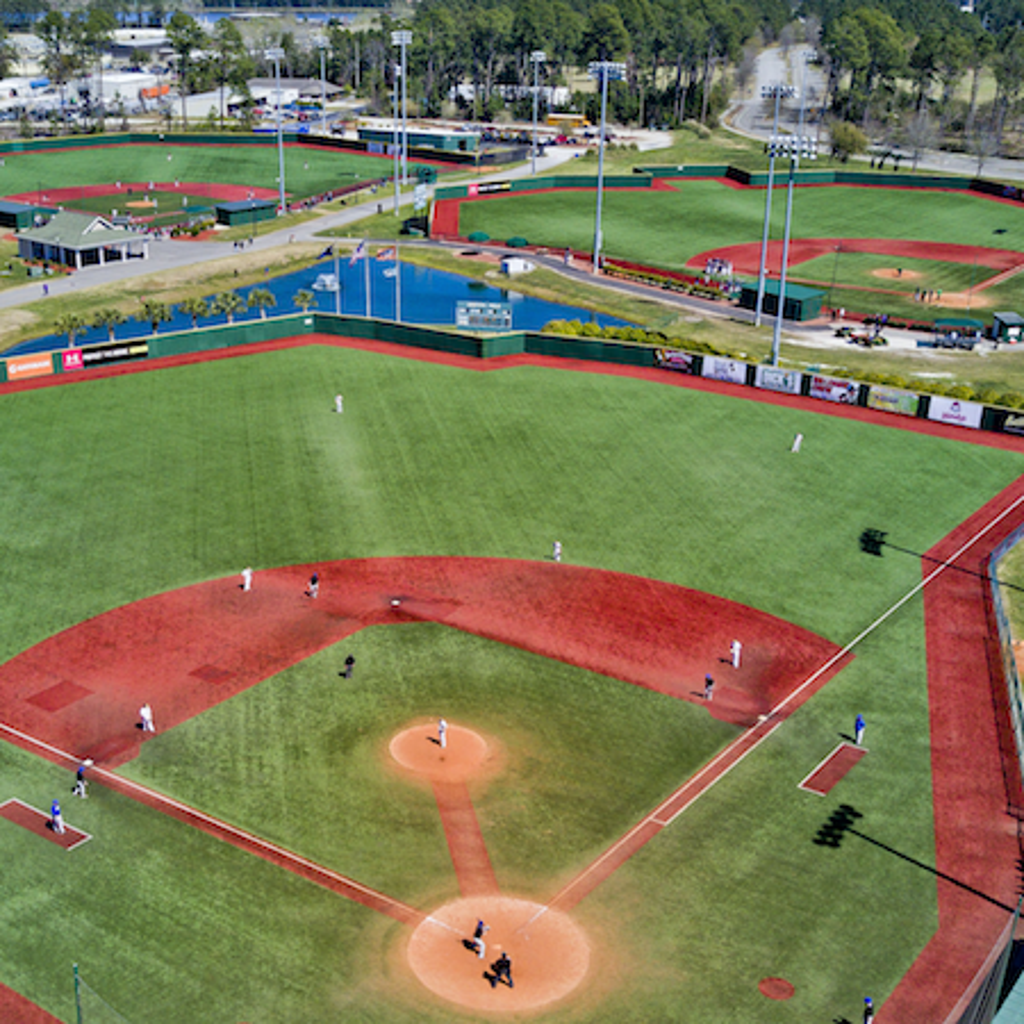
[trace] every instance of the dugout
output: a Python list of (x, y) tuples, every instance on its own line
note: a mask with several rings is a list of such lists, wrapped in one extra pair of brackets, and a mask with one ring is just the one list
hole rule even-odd
[(993, 324), (991, 335), (994, 340), (1014, 344), (1021, 342), (1024, 325), (1024, 318), (1014, 312), (995, 312), (993, 316)]
[(229, 226), (248, 225), (261, 221), (270, 220), (276, 218), (277, 201), (259, 200), (253, 199), (227, 202), (215, 204), (216, 223)]
[[(825, 292), (804, 286), (793, 284), (786, 284), (783, 318), (800, 322), (814, 319), (819, 316), (825, 296)], [(776, 315), (778, 310), (779, 281), (765, 280), (762, 311), (771, 315)], [(743, 308), (754, 310), (757, 303), (758, 283), (742, 283), (738, 304)]]
[(52, 215), (53, 210), (9, 201), (0, 201), (0, 226), (16, 230), (31, 228), (34, 224), (36, 215), (39, 214), (47, 218)]

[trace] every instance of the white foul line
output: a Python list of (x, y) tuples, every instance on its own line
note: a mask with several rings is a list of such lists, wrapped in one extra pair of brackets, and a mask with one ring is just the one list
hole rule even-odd
[[(211, 827), (215, 832), (234, 837), (243, 843), (260, 849), (282, 860), (308, 869), (314, 874), (318, 874), (367, 896), (374, 898), (384, 905), (403, 910), (414, 916), (420, 916), (421, 912), (397, 900), (284, 848), (276, 845), (183, 803), (106, 769), (94, 767), (88, 769), (93, 776), (107, 779), (111, 788), (122, 787), (136, 792), (156, 804), (162, 804), (175, 809), (187, 817), (198, 819)], [(0, 732), (6, 732), (73, 764), (81, 763), (79, 758), (4, 723), (0, 723)]]
[[(563, 888), (550, 902), (555, 903), (562, 894), (570, 890), (627, 842), (640, 830), (651, 823), (663, 828), (671, 824), (698, 799), (724, 778), (752, 752), (760, 746), (783, 722), (776, 717), (785, 707), (852, 651), (860, 643), (901, 608), (986, 534), (1024, 503), (1024, 493), (1005, 509), (961, 545), (951, 557), (941, 563), (901, 598), (809, 676), (806, 680), (770, 710), (763, 720), (735, 740), (669, 796)], [(699, 790), (665, 821), (659, 817), (661, 811), (674, 800), (681, 791), (697, 782), (723, 760), (729, 757), (758, 729), (764, 729), (763, 734), (755, 739), (743, 753), (730, 763), (704, 788)]]

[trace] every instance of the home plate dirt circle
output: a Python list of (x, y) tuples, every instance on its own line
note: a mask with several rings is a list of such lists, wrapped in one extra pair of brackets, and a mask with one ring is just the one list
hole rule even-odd
[[(524, 1011), (538, 1008), (568, 996), (584, 979), (590, 966), (590, 945), (584, 933), (568, 915), (526, 900), (500, 896), (485, 896), (461, 899), (438, 908), (419, 925), (410, 938), (407, 951), (408, 961), (416, 977), (432, 992), (461, 1006), (480, 1011)], [(493, 987), (483, 975), (504, 950), (512, 963), (513, 989), (501, 983)], [(471, 938), (478, 918), (484, 920), (491, 928), (485, 933), (486, 955), (482, 960), (463, 943)]]
[(447, 730), (447, 746), (442, 748), (439, 743), (436, 722), (411, 726), (395, 735), (389, 745), (391, 756), (404, 768), (433, 781), (462, 782), (485, 777), (491, 774), (496, 767), (497, 755), (491, 744), (482, 736), (473, 730), (450, 723)]

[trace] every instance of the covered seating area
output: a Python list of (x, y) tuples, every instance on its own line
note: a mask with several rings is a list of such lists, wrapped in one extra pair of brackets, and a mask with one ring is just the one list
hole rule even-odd
[(147, 235), (114, 226), (110, 221), (100, 215), (59, 210), (47, 223), (40, 226), (28, 228), (17, 233), (18, 256), (26, 260), (39, 260), (78, 269), (131, 259), (149, 259), (149, 239)]

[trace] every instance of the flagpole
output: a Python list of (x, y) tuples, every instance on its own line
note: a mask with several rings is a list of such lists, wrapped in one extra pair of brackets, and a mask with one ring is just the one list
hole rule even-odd
[(370, 270), (369, 248), (364, 251), (363, 257), (365, 274), (366, 306), (365, 314), (367, 319), (372, 317)]
[(339, 258), (339, 247), (335, 243), (334, 250), (334, 263), (335, 285), (335, 314), (340, 316), (341, 312), (341, 288)]
[(402, 319), (401, 310), (401, 283), (400, 267), (399, 248), (397, 239), (396, 238), (395, 249), (395, 293), (396, 315), (396, 322), (401, 323)]

